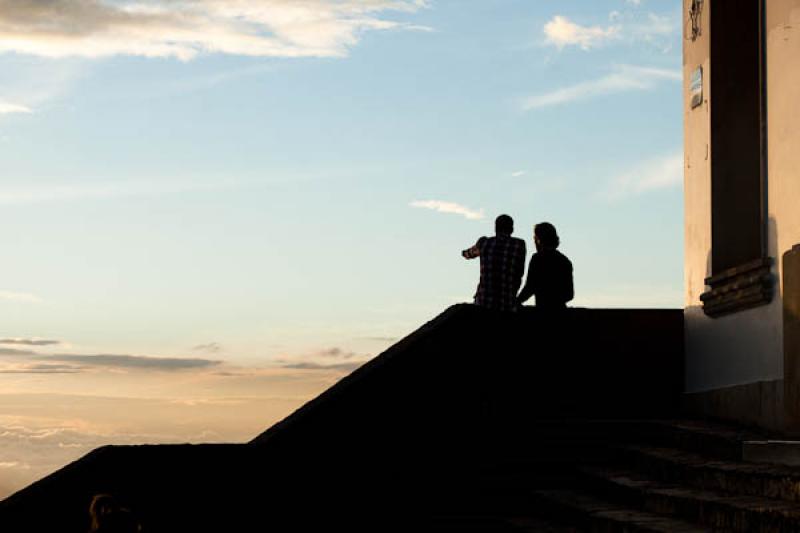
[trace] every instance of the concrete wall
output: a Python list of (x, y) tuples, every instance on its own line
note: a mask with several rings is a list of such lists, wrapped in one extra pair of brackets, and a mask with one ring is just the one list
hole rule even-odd
[[(781, 282), (779, 294), (784, 310), (782, 326), (784, 347), (786, 430), (800, 435), (800, 342), (800, 321), (797, 312), (800, 299), (797, 260), (788, 260), (795, 268), (784, 272), (784, 254), (800, 241), (800, 96), (800, 0), (767, 0), (766, 38), (767, 42), (768, 126), (768, 195), (770, 218), (771, 253), (775, 254), (778, 278)], [(793, 293), (785, 293), (787, 281)]]
[[(685, 285), (686, 391), (694, 393), (745, 385), (780, 380), (784, 377), (782, 266), (782, 255), (800, 241), (800, 0), (766, 0), (767, 84), (767, 209), (769, 220), (767, 231), (768, 253), (775, 261), (773, 270), (776, 280), (775, 297), (772, 304), (718, 318), (704, 316), (699, 297), (705, 291), (704, 278), (711, 274), (711, 234), (710, 111), (713, 105), (708, 81), (710, 77), (709, 18), (715, 3), (725, 0), (706, 0), (702, 17), (702, 35), (694, 42), (686, 35), (684, 41), (685, 206)], [(688, 85), (691, 73), (698, 65), (704, 68), (704, 101), (701, 107), (690, 109)], [(684, 0), (684, 20), (688, 20), (690, 0)]]
[(767, 0), (767, 35), (768, 131), (769, 207), (771, 222), (776, 227), (771, 229), (771, 245), (776, 255), (780, 275), (780, 260), (784, 252), (800, 242), (800, 0)]

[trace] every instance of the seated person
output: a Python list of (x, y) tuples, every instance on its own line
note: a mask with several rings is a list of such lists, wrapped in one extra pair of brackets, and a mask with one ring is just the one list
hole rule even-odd
[(521, 284), (524, 268), (526, 249), (524, 240), (512, 237), (513, 229), (513, 219), (507, 215), (500, 215), (495, 222), (495, 237), (481, 237), (474, 246), (463, 251), (462, 256), (467, 259), (480, 258), (480, 281), (474, 298), (475, 304), (494, 310), (505, 311), (512, 311), (516, 309), (515, 296)]
[(534, 294), (536, 298), (536, 307), (549, 309), (564, 308), (567, 302), (573, 299), (574, 295), (573, 282), (573, 267), (569, 259), (557, 250), (560, 240), (553, 225), (546, 222), (535, 225), (534, 232), (534, 241), (537, 252), (532, 255), (529, 265), (526, 283), (516, 300), (517, 305), (521, 305)]

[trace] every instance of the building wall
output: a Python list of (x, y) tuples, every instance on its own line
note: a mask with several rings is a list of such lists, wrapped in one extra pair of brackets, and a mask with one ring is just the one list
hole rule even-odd
[(800, 0), (767, 0), (768, 92), (769, 200), (771, 221), (776, 227), (772, 230), (776, 255), (780, 269), (782, 255), (794, 245), (800, 243)]
[[(775, 297), (772, 304), (717, 318), (704, 316), (699, 297), (705, 291), (704, 278), (710, 275), (711, 228), (710, 111), (713, 105), (708, 82), (710, 78), (709, 18), (714, 3), (725, 0), (705, 0), (701, 24), (703, 34), (694, 42), (685, 34), (684, 45), (685, 204), (685, 259), (686, 391), (692, 393), (745, 385), (782, 380), (784, 366), (782, 284), (782, 255), (795, 244), (800, 243), (800, 95), (800, 0), (766, 0), (768, 176), (767, 180), (768, 226), (767, 230), (768, 253), (775, 261), (773, 272), (776, 278)], [(704, 104), (692, 110), (689, 103), (689, 76), (698, 65), (704, 69)], [(690, 0), (684, 0), (684, 20), (688, 21)]]

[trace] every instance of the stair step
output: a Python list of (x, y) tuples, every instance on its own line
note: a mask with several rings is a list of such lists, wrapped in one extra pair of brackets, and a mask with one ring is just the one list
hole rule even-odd
[(712, 460), (699, 454), (675, 449), (634, 445), (618, 446), (620, 456), (640, 470), (666, 483), (687, 484), (699, 489), (725, 492), (732, 494), (762, 497), (800, 502), (800, 468), (794, 467), (737, 462), (726, 460)]
[(585, 480), (594, 490), (600, 490), (610, 498), (649, 511), (673, 516), (709, 527), (734, 531), (767, 532), (797, 531), (800, 526), (800, 504), (796, 503), (754, 496), (740, 496), (658, 482), (628, 470), (597, 467), (580, 467), (576, 469), (585, 476)]
[[(533, 491), (536, 504), (550, 517), (570, 522), (581, 531), (601, 532), (662, 533), (701, 533), (710, 532), (710, 529), (695, 525), (672, 517), (659, 515), (651, 512), (627, 508), (621, 505), (602, 500), (588, 494), (569, 490), (550, 489)], [(510, 521), (523, 528), (525, 519), (516, 519)]]
[[(557, 443), (559, 441), (587, 444), (593, 441), (607, 443), (638, 443), (678, 448), (712, 457), (733, 460), (742, 460), (746, 443), (753, 441), (762, 443), (776, 437), (770, 434), (714, 421), (706, 421), (686, 419), (673, 420), (597, 419), (564, 419), (556, 420), (539, 419), (530, 421), (524, 428), (516, 428), (518, 440), (527, 440), (533, 444)], [(514, 429), (504, 429), (513, 433)]]
[(723, 423), (697, 420), (672, 420), (670, 421), (654, 421), (651, 425), (650, 442), (655, 442), (713, 457), (739, 461), (743, 459), (743, 441), (766, 441), (769, 435), (748, 429), (728, 425)]

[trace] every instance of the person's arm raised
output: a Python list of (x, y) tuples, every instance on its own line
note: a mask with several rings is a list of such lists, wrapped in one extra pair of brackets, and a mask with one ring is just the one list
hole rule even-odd
[(480, 250), (482, 243), (485, 238), (481, 237), (475, 245), (469, 248), (462, 251), (462, 256), (466, 259), (473, 259), (480, 256)]

